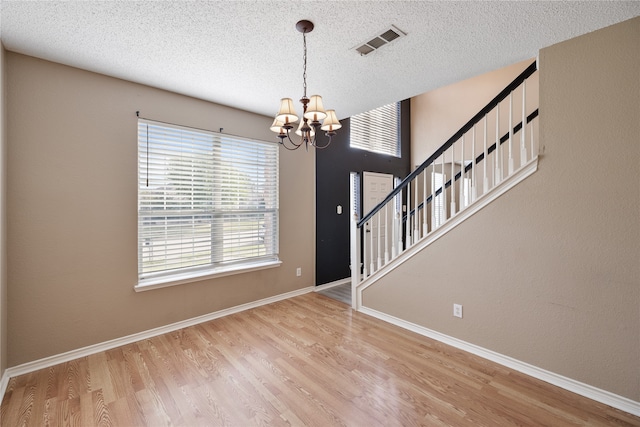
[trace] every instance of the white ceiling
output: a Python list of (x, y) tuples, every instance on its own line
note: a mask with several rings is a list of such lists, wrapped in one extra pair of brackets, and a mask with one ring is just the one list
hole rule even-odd
[[(550, 1), (491, 1), (475, 2), (413, 1), (0, 1), (0, 36), (5, 49), (271, 116), (276, 113), (281, 97), (301, 98), (302, 92), (302, 36), (294, 27), (299, 19), (313, 20), (316, 29), (308, 35), (308, 95), (321, 93), (326, 108), (336, 108), (339, 119), (409, 97), (535, 56), (541, 48), (640, 15), (640, 1)], [(394, 24), (408, 35), (367, 56), (361, 56), (352, 49)]]

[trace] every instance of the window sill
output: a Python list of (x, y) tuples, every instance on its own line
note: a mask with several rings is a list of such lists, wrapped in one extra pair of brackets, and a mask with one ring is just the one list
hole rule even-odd
[(236, 274), (249, 272), (278, 267), (283, 263), (279, 260), (275, 260), (240, 266), (235, 266), (223, 268), (219, 268), (196, 272), (192, 272), (162, 277), (146, 279), (141, 280), (134, 286), (134, 290), (138, 292), (195, 282), (215, 278)]

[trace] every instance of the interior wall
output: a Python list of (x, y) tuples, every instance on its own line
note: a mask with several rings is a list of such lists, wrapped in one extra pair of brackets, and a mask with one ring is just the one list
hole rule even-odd
[[(398, 158), (350, 147), (350, 118), (341, 121), (342, 127), (333, 138), (331, 146), (326, 149), (316, 151), (316, 166), (317, 170), (316, 195), (316, 284), (321, 285), (351, 277), (350, 262), (350, 226), (352, 215), (349, 211), (350, 205), (350, 172), (358, 172), (361, 177), (363, 171), (386, 173), (403, 178), (411, 172), (410, 156), (411, 131), (410, 126), (410, 102), (406, 100), (401, 102), (401, 157)], [(337, 214), (337, 206), (342, 206), (342, 214)]]
[(7, 296), (6, 251), (6, 154), (5, 87), (5, 51), (0, 39), (0, 379), (7, 368)]
[[(313, 153), (290, 153), (282, 150), (280, 160), (280, 259), (284, 262), (280, 267), (136, 293), (133, 288), (137, 281), (137, 110), (142, 117), (210, 130), (275, 142), (274, 134), (269, 131), (270, 118), (14, 53), (6, 52), (8, 145), (7, 234), (8, 262), (8, 366), (13, 366), (287, 292), (314, 286), (314, 195), (315, 165)], [(296, 267), (302, 268), (302, 277), (296, 277)]]
[[(640, 145), (637, 140), (640, 133), (640, 49), (640, 17), (540, 50), (540, 160), (537, 172), (403, 265), (364, 291), (363, 305), (629, 399), (640, 402), (640, 195)], [(464, 319), (452, 317), (452, 304), (463, 304)]]
[[(496, 96), (502, 90), (531, 64), (534, 59), (529, 59), (499, 69), (416, 96), (411, 99), (411, 159), (413, 167), (421, 164)], [(527, 112), (530, 113), (538, 102), (538, 88), (537, 73), (527, 81)], [(508, 101), (501, 104), (501, 136), (508, 131)], [(516, 91), (514, 99), (514, 124), (520, 122), (521, 102), (520, 91)], [(488, 130), (489, 141), (495, 141), (494, 116), (490, 116)], [(482, 151), (482, 129), (478, 126), (476, 139), (477, 153)], [(467, 138), (467, 147), (470, 147), (470, 138)]]

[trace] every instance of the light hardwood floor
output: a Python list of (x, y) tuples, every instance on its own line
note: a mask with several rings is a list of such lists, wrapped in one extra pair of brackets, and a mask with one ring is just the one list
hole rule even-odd
[(328, 297), (342, 302), (348, 305), (351, 305), (351, 284), (349, 283), (336, 286), (318, 292)]
[(315, 293), (305, 295), (243, 312), (83, 358), (11, 379), (0, 409), (1, 426), (98, 426), (224, 426), (285, 426), (576, 426), (640, 426), (640, 419), (503, 367), (483, 359), (351, 310), (347, 305)]

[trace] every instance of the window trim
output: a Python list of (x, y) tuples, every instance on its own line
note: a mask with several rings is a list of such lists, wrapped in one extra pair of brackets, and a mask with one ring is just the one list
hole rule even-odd
[[(276, 234), (275, 253), (265, 255), (261, 257), (251, 258), (234, 262), (195, 266), (191, 268), (185, 268), (171, 272), (167, 270), (141, 275), (138, 265), (137, 282), (134, 286), (134, 290), (138, 292), (196, 282), (221, 277), (279, 267), (282, 263), (279, 257), (279, 189), (277, 189), (275, 204), (275, 224)], [(140, 123), (152, 124), (158, 126), (176, 129), (184, 129), (190, 132), (198, 132), (218, 136), (216, 132), (198, 128), (151, 120), (140, 117), (137, 126), (138, 174), (138, 188), (137, 193), (140, 198), (140, 150), (139, 129)], [(270, 142), (228, 134), (225, 134), (219, 137), (226, 137), (268, 144)], [(279, 181), (279, 151), (276, 146), (275, 170), (276, 176), (276, 183)], [(137, 237), (137, 250), (140, 251), (140, 232), (138, 228)], [(140, 226), (140, 209), (138, 205), (137, 217), (138, 227)], [(276, 188), (280, 186), (276, 184)]]
[(241, 265), (237, 265), (222, 267), (213, 267), (209, 269), (202, 269), (198, 271), (178, 273), (168, 276), (167, 275), (143, 279), (139, 279), (138, 283), (134, 286), (134, 290), (138, 292), (167, 287), (190, 283), (216, 278), (242, 273), (246, 273), (256, 271), (273, 268), (281, 266), (282, 261), (278, 259), (252, 263), (253, 264), (246, 263)]

